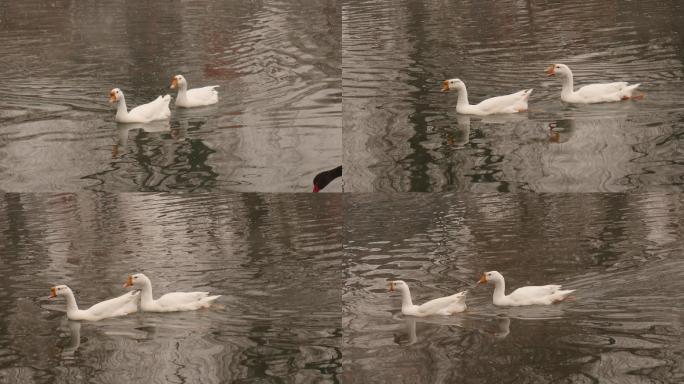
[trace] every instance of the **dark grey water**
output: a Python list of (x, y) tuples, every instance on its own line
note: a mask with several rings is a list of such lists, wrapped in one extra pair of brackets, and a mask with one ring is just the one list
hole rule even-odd
[[(268, 1), (114, 1), (99, 2), (25, 0), (0, 2), (0, 150), (0, 190), (23, 192), (98, 190), (111, 191), (204, 191), (219, 190), (254, 191), (310, 191), (314, 174), (341, 164), (340, 12), (336, 1)], [(124, 91), (129, 108), (170, 92), (170, 78), (180, 72), (187, 78), (190, 87), (220, 84), (218, 105), (181, 111), (173, 108), (169, 125), (126, 127), (114, 123), (115, 108), (108, 104), (108, 91), (117, 86)], [(328, 188), (342, 190), (338, 183)]]
[[(177, 196), (164, 194), (128, 194), (110, 195), (84, 193), (80, 194), (7, 194), (0, 196), (0, 383), (130, 383), (334, 382), (341, 369), (340, 345), (341, 339), (341, 195), (203, 194)], [(157, 296), (170, 291), (205, 290), (224, 295), (213, 309), (192, 312), (136, 314), (120, 318), (81, 323), (68, 321), (63, 313), (45, 309), (61, 303), (47, 300), (50, 286), (60, 283), (71, 286), (82, 308), (126, 291), (121, 287), (128, 273), (141, 270), (151, 277)]]
[[(343, 362), (345, 383), (397, 382), (404, 383), (681, 383), (684, 379), (683, 307), (684, 283), (681, 278), (684, 260), (682, 195), (676, 194), (519, 194), (446, 195), (442, 194), (356, 194), (346, 197), (345, 251), (347, 263), (343, 300), (344, 322)], [(550, 306), (508, 308), (492, 306), (492, 287), (479, 286), (470, 290), (467, 311), (449, 318), (414, 319), (401, 315), (400, 298), (387, 292), (388, 279), (405, 279), (411, 288), (414, 300), (418, 303), (469, 287), (486, 270), (499, 270), (506, 278), (507, 292), (519, 286), (557, 283), (576, 290), (576, 301)]]
[[(428, 1), (406, 0), (381, 2), (349, 1), (343, 6), (343, 77), (345, 186), (351, 191), (467, 191), (484, 192), (521, 190), (563, 192), (663, 190), (680, 190), (684, 182), (682, 142), (684, 135), (684, 3), (676, 1), (513, 1)], [(564, 105), (560, 100), (560, 81), (545, 76), (544, 69), (553, 62), (567, 63), (574, 71), (576, 85), (607, 81), (640, 82), (647, 99), (641, 101), (582, 106)], [(468, 88), (471, 102), (528, 88), (535, 88), (530, 100), (530, 112), (519, 116), (471, 117), (456, 115), (456, 93), (440, 93), (440, 81), (460, 77)]]

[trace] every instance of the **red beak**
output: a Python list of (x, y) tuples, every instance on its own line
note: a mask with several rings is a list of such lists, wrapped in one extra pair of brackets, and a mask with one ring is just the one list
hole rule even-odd
[(318, 193), (320, 191), (320, 187), (319, 189), (318, 185), (314, 185), (313, 187), (313, 191), (311, 192), (316, 193)]

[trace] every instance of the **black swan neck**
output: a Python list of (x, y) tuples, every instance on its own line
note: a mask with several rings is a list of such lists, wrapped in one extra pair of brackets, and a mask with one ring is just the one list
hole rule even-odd
[(327, 186), (331, 182), (335, 179), (342, 176), (342, 165), (337, 167), (326, 171), (321, 172), (314, 177), (313, 183), (314, 185), (313, 192), (318, 192)]

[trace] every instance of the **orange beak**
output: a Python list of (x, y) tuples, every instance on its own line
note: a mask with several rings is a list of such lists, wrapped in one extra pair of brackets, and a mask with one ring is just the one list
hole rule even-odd
[(174, 89), (177, 88), (178, 84), (177, 79), (174, 77), (172, 80), (170, 87), (170, 89)]
[(116, 102), (117, 100), (116, 101), (116, 96), (114, 92), (112, 92), (111, 91), (110, 96), (109, 102), (112, 103)]
[(390, 292), (394, 292), (395, 290), (395, 286), (394, 282), (389, 282), (388, 287), (388, 291)]
[(546, 70), (547, 76), (555, 76), (555, 67), (552, 63)]
[(128, 275), (128, 277), (126, 283), (122, 286), (126, 288), (131, 287), (133, 286), (133, 282), (132, 275)]
[(441, 91), (444, 92), (450, 91), (449, 90), (449, 85), (447, 80), (444, 80), (443, 83)]
[(479, 280), (478, 283), (479, 284), (486, 284), (487, 282), (486, 276), (484, 273)]
[(56, 288), (54, 287), (53, 286), (50, 290), (51, 293), (49, 297), (47, 298), (50, 299), (57, 297)]

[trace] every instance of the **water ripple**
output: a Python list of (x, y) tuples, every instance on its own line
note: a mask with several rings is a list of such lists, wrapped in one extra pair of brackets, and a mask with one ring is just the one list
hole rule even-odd
[[(343, 292), (345, 382), (385, 382), (419, 376), (437, 382), (504, 382), (516, 379), (525, 382), (677, 382), (684, 374), (681, 365), (682, 310), (683, 290), (679, 276), (684, 265), (680, 259), (684, 246), (681, 236), (682, 199), (679, 194), (644, 193), (640, 194), (356, 194), (346, 197), (348, 207), (345, 246), (347, 274)], [(557, 283), (575, 290), (576, 301), (552, 306), (494, 307), (491, 301), (491, 287), (473, 286), (482, 272), (495, 269), (506, 275), (507, 291), (519, 286)], [(401, 315), (399, 297), (387, 293), (387, 280), (402, 279), (409, 283), (415, 303), (469, 288), (467, 312), (447, 318), (410, 318)]]
[[(3, 325), (0, 341), (0, 381), (16, 382), (65, 383), (76, 381), (112, 382), (119, 380), (157, 382), (195, 381), (218, 383), (246, 380), (311, 380), (334, 381), (340, 370), (341, 204), (340, 195), (182, 194), (64, 194), (4, 194), (0, 200), (0, 280), (4, 282), (0, 295)], [(204, 290), (223, 295), (216, 306), (207, 311), (160, 314), (146, 313), (88, 324), (66, 321), (62, 312), (51, 311), (52, 307), (64, 308), (64, 303), (48, 301), (49, 287), (59, 283), (69, 284), (82, 307), (121, 293), (126, 274), (142, 270), (153, 280), (156, 296), (171, 291)]]
[[(343, 6), (343, 56), (345, 177), (351, 191), (440, 191), (451, 190), (481, 192), (529, 190), (540, 192), (588, 192), (640, 190), (678, 190), (682, 183), (677, 165), (681, 156), (676, 150), (664, 150), (651, 144), (667, 138), (669, 148), (679, 147), (684, 111), (680, 102), (684, 69), (682, 46), (676, 37), (683, 34), (680, 5), (659, 2), (619, 3), (592, 1), (583, 3), (498, 1), (445, 3), (440, 1), (383, 3), (355, 1)], [(572, 67), (577, 85), (609, 81), (639, 82), (647, 96), (643, 101), (574, 107), (560, 102), (560, 82), (544, 75), (544, 68), (553, 62), (563, 62)], [(467, 84), (471, 102), (534, 87), (528, 115), (508, 117), (464, 118), (455, 114), (456, 94), (439, 92), (441, 80), (458, 77)], [(554, 131), (548, 127), (570, 122), (574, 127)], [(635, 160), (645, 155), (654, 163), (644, 164)]]

